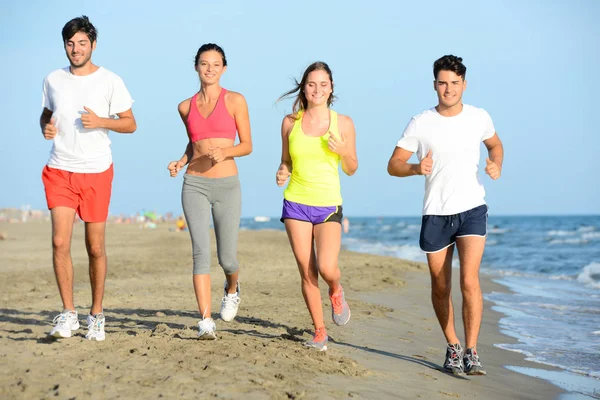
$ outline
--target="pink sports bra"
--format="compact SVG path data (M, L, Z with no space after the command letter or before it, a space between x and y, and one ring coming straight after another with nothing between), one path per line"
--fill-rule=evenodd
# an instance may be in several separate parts
M196 99L197 100L198 92L193 96L190 103L190 110L188 114L187 121L188 134L192 143L205 139L216 138L235 139L237 129L234 118L230 116L226 108L224 97L228 90L223 88L220 93L215 107L211 114L205 119L198 110Z

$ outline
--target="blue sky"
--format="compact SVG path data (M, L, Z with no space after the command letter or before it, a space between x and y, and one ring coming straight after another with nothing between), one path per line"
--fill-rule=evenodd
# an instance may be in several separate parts
M3 118L0 152L0 208L26 204L45 209L41 172L52 144L42 138L39 127L42 79L51 71L67 65L60 33L67 20L85 13L100 31L93 61L121 75L136 101L133 108L139 126L134 135L111 134L115 171L111 209L112 214L149 210L181 212L180 194L182 177L169 178L166 165L181 156L188 140L177 110L177 103L193 94L200 86L192 62L199 46L211 41L224 47L230 65L221 82L224 87L244 94L249 105L254 147L252 155L237 160L243 189L243 216L279 216L283 189L276 186L274 176L280 160L280 126L282 117L290 110L291 102L274 103L280 94L291 88L291 77L300 77L305 67L316 59L328 62L333 71L337 100L334 109L353 118L357 131L359 170L353 177L341 177L345 212L349 216L420 215L424 183L422 176L402 179L388 177L386 169L388 158L410 117L436 104L431 67L434 60L447 53L462 56L468 69L464 102L487 109L505 146L505 163L501 179L494 182L482 173L491 214L600 214L600 160L600 136L594 109L597 69L600 64L600 2L596 1L390 1L180 1L174 2L96 1L63 2L7 0L0 7L0 81Z

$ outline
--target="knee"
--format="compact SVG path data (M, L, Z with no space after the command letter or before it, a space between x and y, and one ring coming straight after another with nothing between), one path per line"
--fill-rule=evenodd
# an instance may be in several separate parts
M451 293L451 283L446 281L445 279L432 280L432 296L441 299L445 298L449 298Z
M313 271L309 268L305 269L304 269L300 272L301 280L303 285L316 286L318 286L318 277L316 271Z
M462 278L461 281L461 291L463 295L463 296L474 295L478 294L480 291L480 283L478 278Z
M239 266L237 262L232 262L234 263L222 263L220 264L226 275L231 275L237 272L239 268Z
M339 267L336 265L320 265L319 272L322 277L326 282L331 283L331 282L339 280L340 278L341 273Z
M87 247L87 251L90 258L101 258L105 256L105 250L104 245L100 244L89 244L85 247Z
M63 253L68 253L69 251L70 243L69 239L61 236L53 236L52 241L53 250L54 252Z

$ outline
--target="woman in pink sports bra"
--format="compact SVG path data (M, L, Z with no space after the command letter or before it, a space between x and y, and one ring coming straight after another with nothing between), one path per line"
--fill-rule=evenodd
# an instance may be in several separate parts
M182 190L182 204L192 242L193 252L193 282L201 318L198 324L200 339L216 340L216 325L211 317L210 246L210 217L212 213L217 246L218 261L225 273L224 295L221 304L220 316L225 321L231 321L236 315L240 302L240 287L238 279L237 243L241 212L241 193L237 167L234 158L249 155L252 150L251 132L247 104L244 97L239 93L228 91L220 86L220 77L226 70L227 62L223 49L218 45L210 43L200 47L195 58L195 67L201 83L199 92L180 103L178 109L187 131L189 142L181 159L169 163L168 168L173 178L188 163ZM236 132L240 142L235 145Z

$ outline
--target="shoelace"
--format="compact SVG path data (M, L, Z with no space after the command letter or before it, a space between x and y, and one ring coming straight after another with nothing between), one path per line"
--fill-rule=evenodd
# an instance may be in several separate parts
M342 292L341 290L336 294L334 294L330 296L330 300L331 300L333 308L335 314L341 314L342 312L342 307L343 301L342 296Z
M450 351L450 356L447 362L447 364L453 367L460 367L461 365L460 360L461 362L460 356L457 349L455 347L451 346L449 347Z
M481 367L481 362L480 364L479 358L476 352L467 352L465 357L467 362L466 363L469 368L473 366Z
M67 320L67 314L65 313L61 313L54 317L53 322L55 324L60 322L61 326L62 325L66 324Z
M101 331L102 323L102 318L98 317L94 317L88 324L88 330L92 330L95 332L99 332Z

